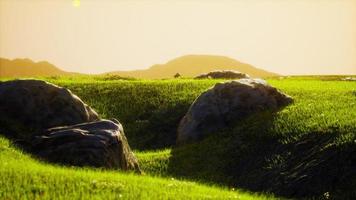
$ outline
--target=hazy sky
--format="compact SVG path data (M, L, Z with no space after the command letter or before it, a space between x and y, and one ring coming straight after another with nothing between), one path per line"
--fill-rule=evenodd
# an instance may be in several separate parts
M146 68L153 64L162 63L179 56L187 54L202 54L225 55L270 71L286 74L356 74L356 0L189 0L80 0L80 6L75 6L72 0L0 0L0 57L12 58L27 57L37 61L46 59L65 70L92 73L119 70Z

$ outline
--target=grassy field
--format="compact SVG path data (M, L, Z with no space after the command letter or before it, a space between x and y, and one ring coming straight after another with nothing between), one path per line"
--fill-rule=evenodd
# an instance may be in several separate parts
M257 192L274 192L277 196L334 199L350 199L356 196L354 189L356 185L356 130L356 81L340 81L340 77L294 77L279 79L268 79L269 83L292 96L295 102L277 113L266 112L254 115L217 134L198 143L179 147L174 147L177 124L195 98L203 91L222 80L191 80L187 79L169 80L117 80L112 77L52 77L45 80L68 88L90 105L104 118L117 118L123 123L130 145L134 150L146 175L142 176L89 169L65 168L41 163L30 158L12 147L6 139L0 139L0 198L17 199L22 195L27 194L29 199L38 198L68 197L81 198L92 196L99 198L168 199L202 199L206 198L217 199L237 198L242 199L273 198L237 191L231 191L231 187ZM179 181L181 178L195 182ZM222 187L204 185L220 184Z
M0 137L0 199L102 199L247 199L270 199L271 197L253 194L232 189L206 185L193 182L176 180L172 178L159 178L146 175L141 176L137 175L112 171L107 171L91 169L85 169L54 166L37 161L15 149L6 138Z
M117 118L124 125L131 147L142 150L153 149L159 149L169 147L175 144L175 136L177 126L181 118L188 109L190 105L199 94L219 81L215 80L191 80L187 79L173 80L117 80L86 77L79 79L72 78L60 79L47 79L48 81L70 89L92 107L104 118Z

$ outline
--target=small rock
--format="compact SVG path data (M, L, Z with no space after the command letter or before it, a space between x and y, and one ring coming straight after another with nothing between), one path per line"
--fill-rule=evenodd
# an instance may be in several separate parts
M182 119L178 127L177 140L177 144L181 144L199 140L204 138L208 135L213 133L229 125L229 123L234 122L259 111L267 110L275 110L282 106L286 105L292 102L292 98L282 93L275 88L267 84L264 80L258 79L241 79L222 83L218 83L212 88L202 93L193 103L186 114Z
M346 78L342 78L341 80L346 81L356 81L356 77L344 77Z
M214 71L207 73L196 76L195 79L205 79L209 78L216 79L234 79L249 78L249 75L237 71L231 70L216 70L218 71Z

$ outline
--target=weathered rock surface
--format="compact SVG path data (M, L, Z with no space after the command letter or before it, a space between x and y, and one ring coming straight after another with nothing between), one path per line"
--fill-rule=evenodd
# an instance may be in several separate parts
M99 120L97 113L76 96L67 89L39 80L13 80L15 81L0 82L0 126L1 132L17 140L17 143L27 150L41 158L52 162L78 166L88 166L140 171L138 162L130 148L121 125L117 120L112 121L106 120Z
M31 133L36 133L48 128L59 126L70 125L98 120L99 118L96 112L87 105L79 98L67 89L39 80L14 80L12 81L0 82L0 122L1 128L4 133L11 133L11 137L18 139L24 139L24 137L32 137Z
M236 79L249 78L249 75L237 71L231 70L217 70L219 71L214 71L207 73L196 76L195 79L205 79L209 78L216 79Z
M212 88L201 94L193 103L186 114L182 119L178 127L177 136L177 144L187 143L199 140L210 134L228 126L232 122L234 122L253 113L264 110L275 110L292 102L292 98L282 93L275 88L267 84L264 80L258 79L241 79L239 80L231 81L217 84Z
M346 81L356 81L356 77L344 77L346 78L342 78L341 80Z
M49 129L42 135L35 138L32 142L32 151L38 156L52 162L78 166L89 166L128 170L132 170L140 172L138 162L130 148L124 133L122 125L116 120L101 120L99 121L86 123L70 126L53 128Z

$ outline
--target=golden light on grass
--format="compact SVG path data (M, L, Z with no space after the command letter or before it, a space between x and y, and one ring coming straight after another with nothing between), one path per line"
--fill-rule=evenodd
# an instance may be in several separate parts
M79 7L80 5L80 0L73 0L73 2L72 3L74 7Z

